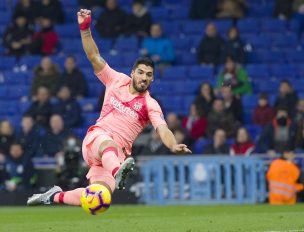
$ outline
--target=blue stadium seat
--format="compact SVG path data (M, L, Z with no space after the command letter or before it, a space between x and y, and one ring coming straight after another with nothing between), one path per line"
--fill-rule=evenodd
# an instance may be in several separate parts
M17 73L13 71L7 71L3 73L4 79L4 84L11 85L22 85L27 84L28 74L27 72L17 72Z
M68 1L61 1L61 5L62 3L63 8L69 7L74 8L74 9L79 7L79 1L77 0L70 0ZM76 18L76 15L75 16Z
M284 52L286 60L289 62L287 63L303 63L304 59L303 60L304 56L304 51L299 51L289 50Z
M169 14L169 10L165 8L161 7L151 7L153 8L149 8L151 9L149 10L151 14L154 21L166 20L169 19L170 15Z
M89 96L92 97L99 97L101 95L105 88L103 84L102 83L98 84L94 83L88 83L89 92Z
M172 9L171 13L170 14L170 18L174 20L184 20L188 18L189 14L189 9L185 7L177 7L179 8Z
M206 24L206 21L198 20L193 21L193 20L191 21L185 21L181 23L183 33L188 36L191 35L203 36Z
M242 99L241 99L244 106L245 107L249 109L254 109L257 104L258 100L258 95L256 94L252 94L254 95L246 95L242 96Z
M269 77L269 69L267 65L263 64L249 64L246 66L246 70L248 74L248 75L251 79L251 80L267 78Z
M176 52L176 64L179 65L193 65L197 63L197 59L195 54L191 52L186 53L184 52Z
M214 72L214 71L213 67L209 66L203 66L199 65L201 66L190 66L189 69L189 78L192 79L198 79L203 80L213 78Z
M182 106L183 108L182 100L183 100L181 96L158 96L158 98L160 101L162 105L163 110L166 112L164 113L175 112L183 110Z
M254 109L251 108L251 109L245 107L244 111L243 122L245 124L251 124L252 122L252 117Z
M185 109L189 111L189 108L194 101L196 96L194 93L195 93L194 91L193 94L189 95L184 95L183 98L183 104L185 108ZM197 86L197 90L199 87L200 86Z
M177 51L185 51L183 52L188 53L190 51L191 47L191 42L189 38L182 38L172 37L171 40L173 44L173 46L176 52ZM184 55L186 55L185 53Z
M299 80L295 80L295 79L293 80L289 80L294 89L299 92L304 92L304 81L303 79Z
M101 113L89 113L87 112L83 114L82 117L84 120L83 125L84 127L88 127L96 123L96 120L99 118L100 114Z
M121 52L133 52L138 51L138 41L136 37L119 37L116 41L116 42L114 46L116 49L117 50Z
M168 68L164 69L163 76L165 79L166 80L186 80L188 76L187 69L187 67L183 66L174 66L170 67L166 67Z
M271 37L267 35L252 35L251 37L247 37L247 39L246 41L250 44L251 44L254 50L259 49L269 49L269 48L271 45L272 44Z
M300 24L298 20L292 19L293 20L289 20L288 25L288 27L289 31L297 33L297 34L300 33Z
M199 45L203 37L201 35L197 35L195 36L187 36L190 38L191 44L192 45L191 48L197 49L197 48Z
M193 147L193 153L196 154L202 154L204 150L205 146L212 143L212 140L210 139L200 138L202 139L198 139L195 143Z
M30 91L28 90L30 90L30 86L20 85L16 85L8 87L8 93L7 98L10 99L20 99L21 97L28 96Z
M227 33L231 27L232 25L232 21L230 20L215 20L217 21L213 21L213 22L217 28L218 32L222 34L227 34Z
M278 81L271 81L263 80L265 81L260 81L258 85L259 87L259 91L268 92L270 94L274 94L278 91L279 83Z
M1 59L0 66L0 70L5 70L12 69L16 63L16 61L15 57L11 56L1 56L0 59Z
M274 64L270 66L270 74L272 77L281 78L290 78L295 76L296 72L296 70L291 66L285 65L283 66L279 64Z
M282 48L296 48L298 44L298 39L296 34L283 34L285 35L276 36L278 35L273 36L272 41L272 45L273 47Z
M1 11L0 14L1 15L0 20L0 25L8 25L11 21L11 11Z
M70 23L70 24L57 25L55 26L55 30L59 35L60 38L78 38L80 37L79 28L78 24L74 23Z
M135 61L139 56L138 53L135 52L131 53L132 52L128 53L125 52L121 54L122 58L122 65L125 67L130 67L130 69L133 65Z
M8 91L8 87L3 85L1 82L0 89L0 99L5 99L7 97Z
M273 5L267 5L255 4L251 4L249 8L249 10L247 16L250 17L260 17L258 18L267 17L272 17L273 13Z
M83 50L80 38L78 39L74 39L76 38L71 39L64 38L60 40L61 47L63 52L66 54L73 54L77 53L85 55Z
M19 112L18 101L12 100L1 100L0 103L0 114L5 114L14 115L19 114Z
M85 136L88 129L89 128L86 127L82 128L74 128L73 131L76 135L77 136L81 139L83 139Z
M175 21L163 21L161 22L160 23L160 24L162 28L163 33L168 36L172 35L176 37L178 35L181 33L180 26L179 22Z
M79 99L78 102L79 103L81 108L83 112L89 112L86 109L87 105L89 105L89 104L93 106L92 112L98 111L97 110L97 106L98 98L94 97L96 98L87 98Z
M37 55L37 56L32 55L30 56L22 56L19 62L19 65L26 65L28 69L31 69L39 65L40 65L40 64L42 57Z
M19 110L21 114L25 113L26 110L31 106L32 102L30 101L22 101L20 102L19 103Z
M124 62L121 55L117 55L103 54L103 57L106 61L111 67L117 67L124 66Z
M151 93L156 96L165 95L165 94L170 95L171 93L172 87L172 83L171 81L167 81L161 80L162 81L157 81L153 82L153 83L150 88L151 89Z
M251 137L253 142L255 142L259 139L258 138L262 131L262 128L258 125L250 124L252 125L246 125L245 127L248 131Z
M256 52L252 52L247 54L248 56L247 55L248 62L255 63L266 63L270 64L277 63L283 63L285 60L284 54L282 52L278 51L258 51Z
M260 26L260 22L259 19L255 18L246 18L248 19L243 19L238 21L237 26L241 34L241 37L243 37L243 33L250 33L257 34L259 31Z
M277 19L264 19L261 23L261 32L268 32L281 33L285 33L286 27L286 21L281 20Z
M198 82L180 81L175 81L177 82L172 82L171 90L174 94L178 96L179 95L183 95L183 97L186 93L188 95L191 94L195 94L197 91L199 87L200 86L196 83Z

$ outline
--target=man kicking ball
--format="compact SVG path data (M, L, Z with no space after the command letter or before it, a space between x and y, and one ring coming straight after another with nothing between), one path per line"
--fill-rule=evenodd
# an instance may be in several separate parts
M185 144L177 144L174 136L168 128L164 119L162 111L158 103L152 98L147 90L154 78L154 63L148 58L140 58L136 60L131 73L131 78L125 74L117 72L110 67L101 56L97 47L92 37L90 29L91 19L91 10L82 9L77 13L83 47L86 54L93 67L95 74L106 87L106 91L103 105L100 116L95 125L91 126L88 130L82 145L82 151L84 159L89 167L89 171L86 177L90 184L101 184L108 188L111 193L116 189L124 189L127 176L129 172L133 170L134 166L134 159L130 157L132 144L140 132L151 122L164 144L174 153L192 153ZM62 203L70 205L81 205L80 198L84 188L79 188L69 191L63 192L59 186L55 186L48 191L42 194L35 194L27 200L27 205Z

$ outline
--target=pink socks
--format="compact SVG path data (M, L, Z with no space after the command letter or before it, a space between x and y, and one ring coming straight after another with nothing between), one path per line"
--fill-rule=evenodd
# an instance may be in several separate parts
M120 166L120 163L118 157L117 149L113 147L109 147L103 150L101 158L102 164L103 167L112 174L113 177L115 177L115 175L117 172Z

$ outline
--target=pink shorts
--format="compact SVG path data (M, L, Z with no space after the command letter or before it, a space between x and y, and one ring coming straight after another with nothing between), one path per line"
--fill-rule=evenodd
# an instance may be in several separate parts
M85 161L90 168L86 176L90 183L95 183L93 182L101 181L107 183L114 192L115 186L115 180L111 173L103 168L100 157L98 153L99 148L102 142L107 140L111 140L115 142L112 137L110 133L104 131L99 127L93 126L89 128L89 129L83 141L82 148L83 157ZM118 147L118 152L120 162L124 162L125 156L120 148L120 146L116 143Z

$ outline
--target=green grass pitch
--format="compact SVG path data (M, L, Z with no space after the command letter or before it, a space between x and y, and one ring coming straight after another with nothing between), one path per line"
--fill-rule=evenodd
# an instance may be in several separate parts
M40 207L0 207L0 232L49 232L58 231L62 232L69 231L75 232L79 231L84 232L163 232L188 232L229 231L233 232L248 231L304 231L304 205L286 206L271 206L266 205L226 206L112 206L106 213L96 216L92 216L85 213L81 208L73 207L56 207L52 206Z

